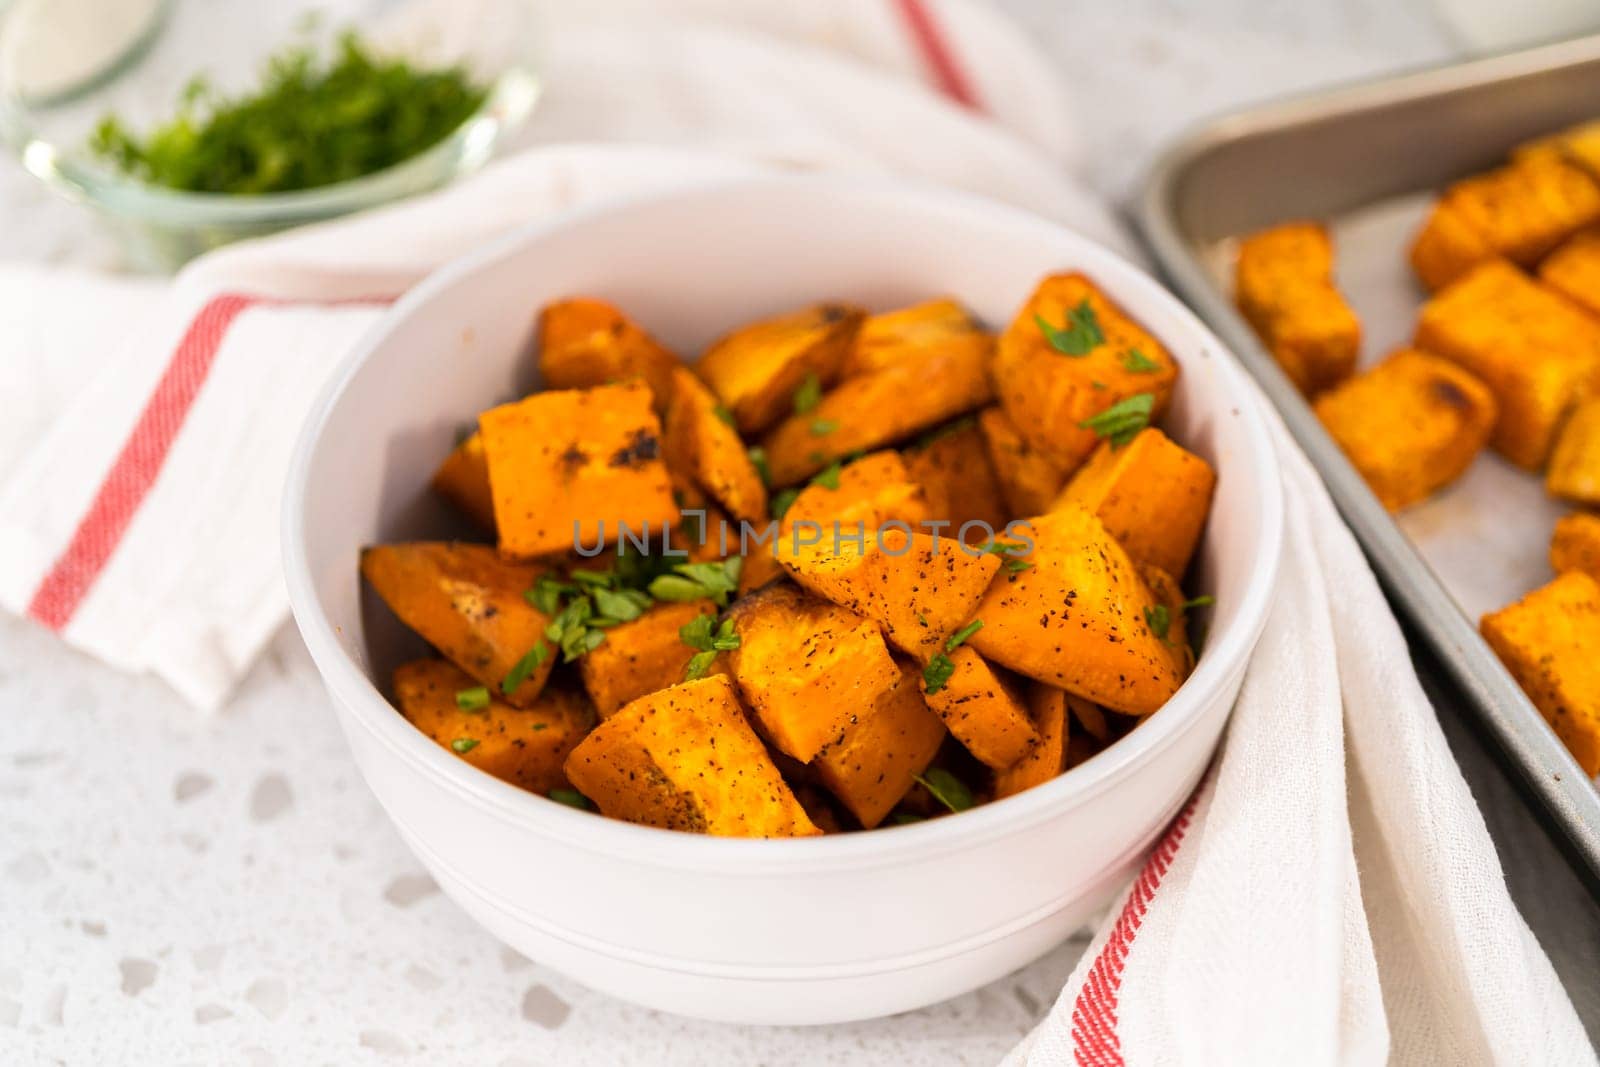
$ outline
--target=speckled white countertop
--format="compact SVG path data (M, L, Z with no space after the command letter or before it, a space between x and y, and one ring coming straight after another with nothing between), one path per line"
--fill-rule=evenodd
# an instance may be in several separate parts
M286 626L227 710L202 722L156 681L126 678L74 653L31 625L0 618L0 1063L345 1064L993 1063L1044 1013L1083 945L1071 942L1015 975L945 1004L877 1022L801 1030L738 1028L680 1020L596 995L499 945L446 900L409 854L358 777L299 636ZM1122 194L1159 142L1198 117L1253 98L1448 57L1451 48L1427 9L1371 0L1312 6L1281 0L1228 0L1200 6L1173 0L1003 0L1063 65L1076 92L1092 182L1110 195ZM12 163L0 163L0 256L105 266L114 254L78 209L45 196ZM1564 973L1594 976L1600 924L1540 839L1512 867L1513 880L1546 895L1523 907ZM1502 780L1485 770L1473 783L1510 840L1531 838ZM1453 737L1468 764L1482 764L1469 738ZM1574 989L1591 1027L1600 1011Z

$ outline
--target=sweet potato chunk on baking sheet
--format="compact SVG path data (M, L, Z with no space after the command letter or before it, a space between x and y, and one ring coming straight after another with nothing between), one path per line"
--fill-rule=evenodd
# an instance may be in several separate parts
M747 721L732 682L724 675L715 675L655 692L630 703L596 727L566 760L566 771L573 784L607 816L647 825L719 836L756 837L814 836L819 833Z
M1600 774L1600 581L1581 571L1568 571L1510 606L1484 616L1480 625L1484 637L1590 778Z
M1349 376L1360 351L1361 331L1359 320L1333 283L1333 247L1325 226L1312 222L1288 223L1251 235L1241 240L1235 274L1235 293L1239 307L1287 375L1304 394L1313 395Z
M1600 232L1591 231L1572 237L1538 265L1538 278L1548 287L1595 315L1600 316Z
M1557 522L1552 538L1549 553L1550 564L1557 574L1572 570L1583 571L1600 582L1600 514L1574 513L1564 517Z
M1450 361L1411 348L1395 351L1381 363L1319 397L1314 406L1318 418L1388 510L1397 511L1422 500L1462 475L1486 443L1496 421L1498 405L1488 387L1471 373Z
M424 659L403 664L394 671L394 697L402 715L432 740L474 766L509 783L540 794L568 784L562 764L596 721L594 711L581 692L562 686L547 687L523 708L514 707L500 699L492 687L487 697L470 693L480 682L444 659Z
M540 693L557 657L547 645L543 633L550 619L531 605L522 594L533 587L545 568L505 561L489 546L446 542L416 542L372 546L361 552L360 573L402 621L480 683L518 707L529 705ZM503 684L526 657L529 661L518 683L506 693ZM537 647L545 647L547 654L540 656Z
M1557 437L1546 474L1546 487L1553 496L1588 505L1600 505L1600 396L1583 401L1571 414Z

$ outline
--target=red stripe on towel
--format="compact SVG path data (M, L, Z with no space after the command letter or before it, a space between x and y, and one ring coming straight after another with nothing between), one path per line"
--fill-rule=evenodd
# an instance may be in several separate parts
M1124 963L1155 893L1175 857L1184 838L1205 782L1204 780L1174 820L1140 872L1109 937L1088 972L1074 1002L1071 1019L1075 1063L1081 1067L1125 1067L1118 1031L1118 998Z
M924 0L894 0L894 5L922 56L939 90L959 104L975 111L983 111L983 107L964 70L955 57L942 28Z
M210 300L190 324L111 468L107 473L68 544L39 585L29 605L28 615L57 632L69 622L110 558L159 473L195 399L203 385L227 331L240 313L261 301L256 297L228 292Z

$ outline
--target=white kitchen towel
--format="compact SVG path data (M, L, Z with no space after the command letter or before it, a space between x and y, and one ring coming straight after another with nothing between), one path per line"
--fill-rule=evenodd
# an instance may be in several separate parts
M660 23L651 4L638 0L552 29L551 92L532 128L534 137L653 142L658 147L578 145L529 149L444 192L381 212L227 250L196 262L169 286L14 270L0 272L0 343L16 343L28 370L4 369L31 430L0 435L0 603L57 629L66 640L128 670L154 670L200 706L216 705L285 616L275 533L284 462L309 397L387 299L444 259L525 221L614 194L778 166L858 169L954 184L1011 200L1127 250L1110 216L1060 174L1074 152L1048 67L1002 22L972 3L875 0L760 4L692 0L685 23ZM1489 838L1417 683L1397 627L1358 551L1302 457L1283 436L1290 529L1281 590L1217 763L1100 933L1050 1014L1012 1058L1039 1064L1593 1063L1570 1002L1508 897Z

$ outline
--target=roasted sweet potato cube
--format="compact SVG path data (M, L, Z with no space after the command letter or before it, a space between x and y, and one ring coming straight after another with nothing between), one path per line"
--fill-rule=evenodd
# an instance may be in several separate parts
M869 373L908 361L921 363L932 353L955 347L974 348L986 361L992 354L994 339L960 303L947 297L900 309L868 316L857 333L842 368L841 377L847 378Z
M468 516L487 530L493 531L495 527L492 493L490 487L486 457L481 433L474 431L460 442L449 454L436 471L431 482L433 489L448 499Z
M797 555L779 557L798 583L818 595L882 625L884 636L896 647L924 661L941 650L947 638L973 618L973 611L1002 563L997 555L972 550L954 539L888 527L850 542L826 532L821 543Z
M1189 642L1187 620L1189 603L1178 581L1168 572L1157 566L1147 563L1137 563L1137 569L1155 600L1155 605L1146 613L1145 620L1151 630L1160 641L1171 660L1180 680L1186 678L1193 669L1195 658Z
M394 675L395 700L402 715L431 739L474 766L506 782L540 794L568 785L562 764L594 724L595 712L581 692L560 686L545 687L527 706L519 709L491 695L483 702L479 681L444 659L423 659L400 665Z
M976 419L969 417L935 432L925 441L901 451L903 462L910 478L924 488L932 518L949 522L951 530L967 544L982 544L1004 528L1008 513L1000 482Z
M1448 188L1434 210L1454 217L1440 226L1458 227L1481 234L1492 255L1502 256L1528 268L1572 234L1600 219L1600 186L1583 169L1560 157L1538 155L1458 182ZM1424 277L1425 284L1446 284L1456 277L1447 270ZM1424 235L1435 225L1431 219L1424 227ZM1449 257L1440 256L1441 262L1450 262ZM1413 263L1419 258L1413 250Z
M1070 697L1061 690L1036 681L1027 683L1025 697L1029 716L1039 740L1017 763L994 774L994 794L996 799L1014 795L1053 779L1065 769L1066 750L1070 728L1068 712Z
M1600 506L1600 396L1583 401L1572 413L1558 435L1546 475L1546 488L1551 495L1572 501Z
M581 390L549 391L489 410L480 416L501 550L510 557L523 558L570 551L577 546L618 541L620 523L636 533L644 528L656 533L678 521L668 469L661 458L661 427L650 406L651 392L644 384L632 382Z
M1428 290L1437 291L1470 271L1478 265L1494 258L1496 254L1486 235L1477 230L1457 208L1443 201L1436 204L1413 240L1409 253L1409 260L1415 274Z
M876 827L910 789L916 776L925 770L937 754L947 731L941 721L926 705L919 688L919 671L913 663L897 664L895 680L855 722L850 723L840 738L819 752L812 763L825 787L868 829Z
M1072 718L1083 728L1083 732L1102 744L1110 742L1110 728L1104 711L1096 705L1078 698L1069 696L1068 703Z
M1296 386L1310 396L1350 375L1359 353L1361 334L1359 320L1333 284L1333 245L1325 227L1312 221L1285 224L1248 236L1241 242L1236 269L1236 298L1243 313Z
M1096 517L1080 508L1069 506L1029 520L1030 551L1017 554L1034 566L998 576L972 614L985 624L967 640L985 658L1119 712L1138 715L1154 712L1176 691L1182 678L1170 653L1148 623L1148 612L1158 602L1130 559Z
M1083 422L1124 400L1144 392L1154 396L1153 420L1165 411L1179 368L1164 346L1080 273L1053 275L1042 280L999 340L992 370L999 402L1024 439L1055 461L1065 474L1078 467L1100 440ZM1003 480L1007 473L997 457L996 467ZM1052 335L1068 352L1052 345Z
M947 654L954 668L941 687L929 693L926 678L922 682L924 698L929 708L938 715L952 735L977 759L993 769L1001 770L1014 764L1031 750L1039 737L1020 695L1016 683L986 661L972 649L963 644Z
M655 413L664 416L672 394L672 377L682 362L613 305L597 299L573 298L549 303L541 312L538 325L539 369L543 387L548 390L583 389L641 378L649 386Z
M993 342L988 334L974 333L955 344L924 338L925 346L915 355L904 355L885 367L847 379L826 393L813 409L788 416L763 441L775 485L790 485L849 455L891 445L993 401L989 372Z
M677 367L672 378L673 392L666 419L664 442L666 460L673 469L684 473L736 518L750 522L764 521L767 516L767 493L760 476L735 428L721 416L716 398L690 371Z
M1075 505L1095 514L1136 562L1152 564L1173 575L1184 574L1208 515L1216 476L1207 462L1173 442L1161 430L1151 427L1139 432L1130 442L1119 448L1108 441L1102 443L1062 490L1054 506Z
M1578 402L1600 390L1600 324L1502 259L1484 263L1434 296L1423 306L1415 335L1416 347L1444 357L1465 368L1490 388L1500 407L1491 443L1512 462L1535 471L1544 465L1562 422Z
M716 614L716 606L709 600L684 603L659 603L633 620L605 630L605 640L577 661L583 684L601 717L607 717L637 698L684 681L686 667L697 650L682 641L679 630L701 614Z
M996 406L984 410L978 417L978 425L992 469L995 473L1006 508L1012 515L1034 515L1049 510L1070 472L1069 468L1029 442L1002 408Z
M567 758L566 771L573 784L607 816L646 825L717 836L768 837L814 836L820 833L789 788L748 721L730 679L720 674L667 688L635 700L602 722Z
M769 543L754 548L743 556L744 562L740 573L737 595L743 597L772 583L787 580L787 572L776 556L774 544Z
M741 433L752 434L760 432L794 409L794 394L813 375L824 388L837 379L852 340L866 314L861 308L828 302L747 325L719 339L708 348L694 369L731 413Z
M1600 515L1587 513L1574 513L1563 517L1555 526L1549 553L1551 566L1558 574L1573 570L1581 571L1600 581Z
M1576 165L1592 176L1600 179L1600 121L1590 121L1526 143L1515 149L1511 158L1515 164L1547 157L1563 160Z
M1600 315L1600 232L1587 232L1573 237L1563 244L1540 264L1538 272L1539 278L1545 285L1595 315Z
M544 572L542 568L505 561L489 546L442 542L415 542L368 547L361 554L361 573L396 615L467 674L520 708L532 703L544 686L556 657L535 653L535 647L546 647L543 634L550 619L529 604L523 595ZM529 662L516 672L526 676L507 693L502 685L526 657Z
M1486 384L1451 361L1413 349L1401 349L1388 356L1383 362L1319 397L1314 406L1319 419L1386 508L1394 512L1421 501L1462 475L1486 443L1495 424L1498 404Z
M734 603L728 614L742 643L727 660L746 702L776 748L805 763L825 747L839 740L850 725L868 712L883 693L895 685L900 673L875 622L784 583L762 589Z
M932 517L924 487L912 478L901 456L891 450L865 456L841 468L836 484L813 483L797 495L784 515L785 536L779 540L789 555L794 555L792 530L798 523L810 522L831 533L835 523L843 532L872 531L889 522L899 521L915 528Z
M1484 637L1590 778L1600 774L1600 582L1582 571L1569 571L1508 607L1484 616L1480 625Z

